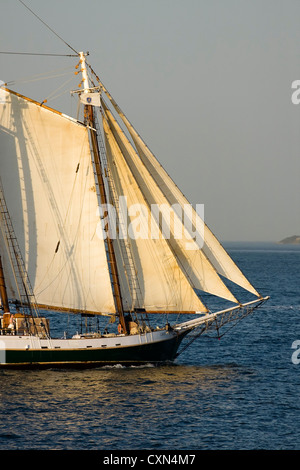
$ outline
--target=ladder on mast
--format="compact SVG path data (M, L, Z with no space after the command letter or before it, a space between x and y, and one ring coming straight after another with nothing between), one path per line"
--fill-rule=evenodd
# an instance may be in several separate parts
M7 206L3 190L1 179L0 180L0 221L1 229L8 253L15 281L19 296L21 309L25 312L26 308L30 310L32 316L34 312L38 318L38 310L30 281L18 242Z
M121 230L125 238L122 239L118 238L118 242L123 262L123 266L132 301L132 310L134 310L134 306L140 301L142 301L142 295L138 279L136 267L132 255L131 247L128 238L127 233L124 233L127 227L123 219L120 215L120 209L118 196L112 177L111 177L106 156L106 152L100 128L98 120L95 115L95 124L101 159L104 172L105 181L106 181L109 188L109 193L111 197L111 201L110 201L115 208L118 219L118 224L119 234Z

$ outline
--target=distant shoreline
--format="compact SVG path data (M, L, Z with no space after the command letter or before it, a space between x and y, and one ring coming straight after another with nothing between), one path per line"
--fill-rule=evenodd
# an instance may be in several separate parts
M300 244L300 236L295 235L295 236L288 237L278 242L280 244L291 244L296 245Z
M221 244L226 248L230 247L234 245L240 246L238 245L251 245L255 246L262 245L273 245L274 247L278 247L288 245L296 247L300 247L300 242L290 241L289 240L293 237L287 237L289 238L280 241L272 240L263 240L261 241L257 240L253 241L240 240L233 241L229 240L223 240L222 239Z

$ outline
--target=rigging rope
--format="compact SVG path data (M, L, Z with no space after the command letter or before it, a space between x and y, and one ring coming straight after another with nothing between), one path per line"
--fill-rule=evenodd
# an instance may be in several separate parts
M58 90L62 89L66 84L70 83L73 79L73 77L71 77L61 85L50 93L51 94L47 96L46 99L47 102L51 100L53 100L61 96L66 93L69 93L69 90L66 90L58 94L54 94L58 92Z
M41 80L50 79L61 77L69 74L70 69L74 68L72 67L65 67L65 68L54 71L49 72L40 74L36 74L31 76L20 78L16 80L7 81L6 84L9 85L14 85L18 83L27 83ZM68 72L52 75L51 74L55 72L58 72L60 70L68 70Z
M21 0L18 1L26 8L40 21L55 35L66 45L74 52L75 52L78 57L79 55L79 53L60 36L47 24L35 13Z
M0 54L20 55L29 55L48 56L52 56L71 57L77 57L77 54L65 54L47 53L40 53L22 52L4 51L0 51Z

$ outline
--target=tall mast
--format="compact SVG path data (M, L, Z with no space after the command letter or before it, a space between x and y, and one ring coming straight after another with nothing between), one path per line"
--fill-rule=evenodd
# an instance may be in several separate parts
M93 107L92 105L85 105L86 107L92 148L94 156L96 171L100 193L101 204L107 205L107 200L104 182L102 174L100 154L98 144L97 136L95 128L95 121ZM119 315L119 321L125 334L127 331L124 315L123 305L118 275L116 260L112 239L110 237L108 228L106 228L107 234L106 240L111 271L114 294L116 302L116 308ZM89 83L87 73L84 52L79 52L80 57L82 78L84 93L89 93ZM104 213L105 217L107 217L108 213Z

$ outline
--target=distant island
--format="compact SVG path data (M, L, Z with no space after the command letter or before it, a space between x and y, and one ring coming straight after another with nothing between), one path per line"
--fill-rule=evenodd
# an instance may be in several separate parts
M295 236L288 237L280 241L279 244L300 244L300 236L294 235Z

